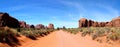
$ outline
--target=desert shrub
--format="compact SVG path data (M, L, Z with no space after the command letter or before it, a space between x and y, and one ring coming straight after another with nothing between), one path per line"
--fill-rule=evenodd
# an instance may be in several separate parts
M120 29L118 28L117 27L115 31L115 28L113 32L113 28L111 34L108 35L107 38L113 40L119 40L120 38Z
M82 28L78 28L78 31L82 32L84 30Z
M98 30L94 33L99 37L100 37L104 35L105 31L99 30Z
M92 40L95 40L97 37L97 35L95 34L93 35L92 36Z
M75 34L79 32L79 29L77 28L68 28L64 29L64 30L73 34Z
M57 30L60 30L59 26L58 28L57 26Z
M115 34L111 34L111 36L110 34L108 38L112 40L117 40L118 38L119 37Z
M83 28L82 31L82 36L86 36L87 34L90 35L93 33L93 29L91 28Z
M87 29L84 29L82 33L82 35L83 37L87 35L88 31Z
M25 31L23 28L21 32L19 32L23 35L24 35L29 38L34 40L38 39L36 37L42 36L43 37L49 34L49 33L54 31L54 29L32 29L28 28L28 30L26 27Z
M35 38L36 33L35 35L33 31L22 31L21 34L25 35L25 36L34 40L36 40L36 36Z
M19 35L15 29L13 29L6 27L1 27L0 30L0 42L2 43L6 43L11 46L19 44L19 40L18 40L16 35Z

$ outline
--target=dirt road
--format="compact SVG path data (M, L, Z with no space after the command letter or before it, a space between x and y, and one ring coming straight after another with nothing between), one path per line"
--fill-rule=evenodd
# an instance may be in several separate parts
M19 47L107 47L105 46L104 46L97 42L93 40L88 36L84 37L80 37L82 36L79 34L77 34L75 35L61 30L60 31L56 31L52 33L47 36L39 38L37 39L39 40L29 41L21 46ZM27 40L26 39L26 41L27 41ZM105 44L104 43L104 45L105 45Z

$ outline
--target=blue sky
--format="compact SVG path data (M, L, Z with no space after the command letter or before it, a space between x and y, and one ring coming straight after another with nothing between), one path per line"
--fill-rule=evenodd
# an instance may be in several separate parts
M33 25L39 24L43 24L47 26L49 23L53 23L55 27L60 27L65 26L69 28L79 27L78 26L78 20L81 18L93 19L92 20L101 22L113 20L111 19L119 16L120 16L120 0L1 0L0 3L0 11L2 12L6 12L10 14L11 16L16 18L21 21L25 21L29 24L35 24Z

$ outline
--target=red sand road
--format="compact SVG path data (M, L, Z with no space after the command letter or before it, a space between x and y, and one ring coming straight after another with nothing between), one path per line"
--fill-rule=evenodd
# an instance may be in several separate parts
M93 40L89 36L83 37L80 36L80 34L77 34L75 35L61 30L60 31L56 31L48 35L49 35L41 38L38 38L38 40L35 40L35 41L29 41L27 43L25 43L22 46L19 46L19 47L108 47L108 46L105 46L106 44L103 45L103 44L101 44L96 41ZM26 40L27 41L27 40ZM109 47L110 47L110 46Z

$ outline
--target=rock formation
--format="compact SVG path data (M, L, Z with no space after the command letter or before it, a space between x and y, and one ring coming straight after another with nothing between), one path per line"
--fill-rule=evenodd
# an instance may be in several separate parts
M88 27L91 27L93 25L94 21L90 20L88 20Z
M51 22L48 26L49 29L54 29L54 26Z
M111 24L112 22L112 26L116 27L120 27L120 15L119 17L112 19Z
M35 26L34 25L30 25L30 28L35 28Z
M88 20L84 18L83 18L79 20L79 27L87 27L88 23Z
M25 28L31 28L29 24L26 24Z
M31 25L28 24L24 21L19 21L20 28L31 28Z
M81 18L79 21L79 28L84 27L120 27L120 16L118 17L111 20L113 21L107 22L97 22L90 20L89 20L85 18Z
M19 21L20 27L22 28L26 28L26 22L22 21Z
M8 15L10 14L7 13L0 13L0 27L8 26L9 27L16 28L20 27L19 22L18 20Z
M37 24L35 28L41 29L45 29L45 26L42 24L38 24L38 26Z

